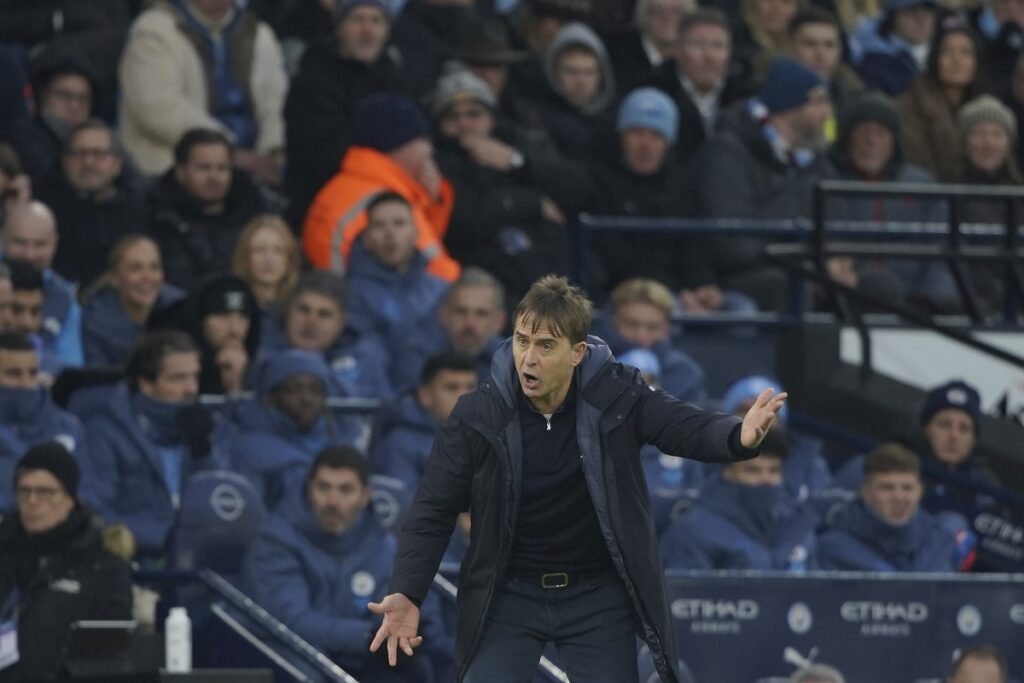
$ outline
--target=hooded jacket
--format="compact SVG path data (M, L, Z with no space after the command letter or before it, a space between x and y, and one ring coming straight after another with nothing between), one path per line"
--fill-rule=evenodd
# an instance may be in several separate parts
M388 352L383 340L373 334L365 333L350 326L345 329L337 340L325 353L325 357L333 372L339 395L343 397L389 399L393 390L388 374L389 361Z
M739 441L740 419L705 412L646 385L636 370L615 362L608 347L598 338L590 337L583 361L577 368L577 428L584 476L613 565L631 597L641 636L649 643L661 677L668 683L680 682L669 608L640 456L640 446L649 441L667 454L723 462L755 457L759 451L742 447ZM436 439L409 515L402 531L391 590L423 601L450 539L457 515L468 508L472 518L470 547L461 569L458 598L459 616L456 644L456 681L461 681L472 659L494 595L506 571L514 537L522 480L522 437L516 410L518 384L513 365L510 339L496 352L490 377L477 390L462 397Z
M316 268L333 270L342 274L347 268L352 248L357 238L367 226L366 206L381 192L391 191L401 195L410 203L418 233L417 249L428 258L430 272L448 281L454 281L459 275L459 264L448 255L442 242L447 231L454 201L454 194L447 180L442 179L439 198L431 197L425 188L386 154L368 147L350 147L341 161L340 170L317 194L305 219L302 236L303 251Z
M595 32L581 22L573 22L564 26L554 38L544 58L543 69L547 87L547 91L538 103L538 112L544 126L549 132L562 153L570 159L579 160L587 156L594 131L614 100L616 93L614 74L605 46ZM601 74L600 84L593 100L579 109L566 100L556 75L555 68L559 57L567 48L576 46L583 47L597 55Z
M880 31L885 17L866 19L855 31L851 39L851 48L854 53L854 63L859 76L867 87L877 89L889 95L899 95L908 89L914 77L920 72L911 50L911 46L899 37L891 33L884 37Z
M39 334L45 344L46 350L59 357L62 366L80 367L84 361L81 338L82 314L74 286L50 268L43 270L44 296L41 327Z
M667 569L744 569L802 571L815 568L815 530L819 517L808 507L798 505L782 486L748 486L728 481L717 475L703 487L700 498L689 511L663 533L661 543Z
M393 477L402 481L408 491L415 491L423 474L425 464L439 426L437 422L418 402L415 390L410 390L382 408L375 421L377 425L370 457L372 473Z
M369 508L361 512L351 527L339 536L322 532L301 487L286 499L277 512L269 517L247 551L242 570L243 583L249 595L315 648L328 654L347 670L358 675L370 657L369 644L379 621L367 608L369 601L378 602L388 593L396 547L394 537L382 530ZM426 603L423 616L424 633L435 637L424 647L430 650L444 646L446 639L439 628L435 602Z
M436 318L421 328L413 335L409 335L393 354L393 361L391 374L393 387L399 389L417 386L426 361L434 354L447 350L454 350L445 331ZM489 375L493 356L503 341L502 337L494 336L475 357L478 378L485 378Z
M108 285L101 288L86 300L83 306L82 337L86 366L117 367L123 365L143 330L143 326L136 323L130 318L120 304L116 290ZM164 284L153 307L158 310L181 299L185 294L174 285Z
M60 678L71 624L81 620L127 620L132 618L132 596L130 571L126 563L110 554L102 545L99 519L80 507L75 507L67 520L50 531L37 535L27 534L16 513L0 520L0 623L7 621L15 608L18 612L18 642L21 660L11 668L0 671L0 681L40 681Z
M354 245L349 263L347 313L356 328L379 335L392 349L399 342L402 334L410 329L419 329L432 319L449 286L447 281L427 271L428 260L417 251L407 271L403 273L383 265L368 252L360 241Z
M162 419L153 419L141 413L136 402L139 395L130 393L126 385L121 385L109 394L107 402L86 423L88 457L83 466L81 497L110 523L123 523L133 532L140 556L158 557L164 552L167 539L177 515L176 495L168 486L165 476L165 454L176 456L180 464L180 486L184 485L191 473L202 470L224 469L226 461L215 434L208 454L196 457L190 454L185 434L172 414L171 404L165 404Z
M821 568L830 570L881 571L953 572L957 569L956 540L952 532L940 524L937 518L922 509L907 523L899 526L888 524L872 512L860 498L837 510L827 530L818 539L818 557Z

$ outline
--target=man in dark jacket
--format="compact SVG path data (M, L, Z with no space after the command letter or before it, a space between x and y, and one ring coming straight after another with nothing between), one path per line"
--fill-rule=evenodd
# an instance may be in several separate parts
M456 660L457 680L472 683L529 679L547 642L556 641L561 662L572 679L597 683L637 681L635 641L638 633L648 642L663 681L679 682L671 623L639 452L645 442L655 443L664 453L720 462L752 458L786 397L764 392L744 420L707 413L648 386L635 369L616 363L607 347L587 335L591 322L590 301L563 278L549 275L536 283L516 309L514 335L495 356L490 379L461 399L437 439L400 540L390 595L370 608L385 618L370 648L376 651L386 640L392 664L399 648L409 656L419 644L417 602L422 603L451 535L457 514L468 509L472 518L470 547L461 572ZM560 627L551 629L542 615L553 612Z
M214 422L202 407L196 404L200 366L198 348L181 332L161 332L144 335L126 366L127 381L110 392L103 403L86 422L88 460L83 472L83 498L109 521L125 524L134 533L140 557L151 559L162 556L171 529L175 522L183 488L191 473L205 469L222 469L226 464L213 433Z
M129 620L132 613L131 577L126 563L110 554L103 546L98 519L80 505L77 496L79 470L74 460L61 445L51 443L33 448L18 463L14 483L17 499L17 513L0 521L0 633L15 618L19 659L11 666L0 670L0 681L40 681L60 678L71 625L79 620Z
M745 108L735 111L735 120L707 142L692 161L701 172L695 176L699 215L713 218L776 219L783 221L810 217L812 191L823 171L822 153L826 143L824 125L832 110L824 82L812 70L788 58L777 58L769 68L757 97L750 99ZM763 310L777 310L783 303L786 279L779 269L767 266L762 253L765 242L762 238L716 237L716 246L706 259L720 287L737 290L753 298Z
M232 170L233 146L222 133L213 130L193 129L185 134L174 149L175 165L152 186L147 202L147 227L160 248L166 280L179 287L188 288L194 280L205 274L229 270L236 242L246 223L254 216L266 210L267 206L259 190L244 172Z
M322 451L307 469L308 475L268 520L248 550L243 566L243 580L253 598L308 642L363 680L393 683L428 683L433 680L426 661L407 661L399 671L389 672L382 656L372 657L366 649L376 622L367 605L382 598L390 581L396 546L394 538L380 527L369 506L371 498L367 463L357 451L338 446ZM431 623L439 636L431 647L439 651L451 642L440 634L436 618Z
M405 393L381 409L376 421L377 426L370 459L373 473L398 478L409 492L415 491L423 474L427 457L439 427L448 417L460 397L476 388L478 379L475 361L470 356L454 351L443 351L428 359L416 388Z
M390 30L390 19L387 4L381 0L344 0L334 6L334 33L311 44L304 54L290 86L284 110L288 164L285 183L289 199L290 223L300 226L313 197L338 171L342 157L348 147L352 115L359 100L368 95L393 89L397 81L397 69L391 55L385 50Z
M957 570L958 560L956 532L942 519L919 508L924 491L921 479L920 462L915 454L899 444L889 443L875 448L864 460L864 478L859 497L833 514L828 529L818 538L820 568L855 571L918 571L951 572Z
M143 194L140 185L125 168L123 154L109 125L99 119L90 119L73 129L61 154L60 163L39 179L34 188L35 195L54 211L59 238L52 268L84 290L107 270L109 253L115 242L130 232L142 232L145 228Z

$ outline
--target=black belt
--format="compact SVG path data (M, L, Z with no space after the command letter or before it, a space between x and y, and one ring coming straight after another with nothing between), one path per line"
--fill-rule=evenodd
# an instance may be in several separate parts
M520 581L546 589L562 589L577 585L585 580L599 577L612 576L615 571L611 568L605 568L595 571L573 572L552 572L532 574L519 574L509 575L509 579Z

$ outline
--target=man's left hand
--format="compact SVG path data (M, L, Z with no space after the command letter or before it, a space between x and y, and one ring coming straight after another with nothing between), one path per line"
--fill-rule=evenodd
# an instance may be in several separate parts
M759 395L744 417L741 429L741 445L746 448L755 448L761 443L775 419L776 414L781 410L788 396L785 392L773 396L775 390L768 388Z

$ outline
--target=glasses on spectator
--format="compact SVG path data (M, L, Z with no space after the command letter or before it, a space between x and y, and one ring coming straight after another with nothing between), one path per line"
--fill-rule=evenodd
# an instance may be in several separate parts
M81 93L61 88L55 88L48 92L49 96L62 100L69 103L78 104L85 106L89 106L92 101L91 93Z
M43 502L48 502L52 500L61 493L61 489L52 487L40 487L18 486L15 491L17 498L23 500L27 500L34 497Z
M71 158L78 159L82 159L93 158L99 160L108 158L114 154L113 149L95 149L83 148L81 149L70 149L66 150L65 155Z

